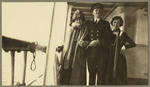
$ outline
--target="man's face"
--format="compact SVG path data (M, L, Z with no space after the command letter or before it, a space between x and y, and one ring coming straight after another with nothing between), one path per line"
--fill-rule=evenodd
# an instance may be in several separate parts
M99 8L95 8L93 11L93 14L95 18L100 18L102 15L103 10Z

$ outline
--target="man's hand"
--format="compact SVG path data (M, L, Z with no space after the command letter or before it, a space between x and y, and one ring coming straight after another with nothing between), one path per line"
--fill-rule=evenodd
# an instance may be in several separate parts
M95 46L100 45L99 40L92 40L94 41L90 42L89 46L92 47L97 47Z

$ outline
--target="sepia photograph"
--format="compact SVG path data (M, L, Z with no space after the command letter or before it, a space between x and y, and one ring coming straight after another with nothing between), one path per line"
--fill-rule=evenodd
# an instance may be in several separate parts
M2 12L1 10L2 18L2 51L1 70L2 86L100 86L137 86L149 86L149 49L148 34L149 30L148 25L148 8L148 1L133 2L129 1L128 2L110 1L102 1L84 1L48 2L43 2L39 1L35 2L1 2Z

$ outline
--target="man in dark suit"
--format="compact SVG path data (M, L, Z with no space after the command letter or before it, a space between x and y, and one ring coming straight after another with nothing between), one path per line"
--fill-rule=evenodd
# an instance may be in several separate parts
M101 16L102 16L103 8L104 8L102 4L98 3L97 3L93 5L92 4L91 10L94 17L93 16L93 20L90 20L86 22L87 27L88 31L88 35L85 38L85 40L89 41L91 43L88 45L87 52L87 58L89 74L89 85L95 85L96 75L97 73L97 83L98 85L102 85L105 84L106 73L107 67L108 56L107 56L109 52L109 40L111 32L110 25L108 21L103 20Z

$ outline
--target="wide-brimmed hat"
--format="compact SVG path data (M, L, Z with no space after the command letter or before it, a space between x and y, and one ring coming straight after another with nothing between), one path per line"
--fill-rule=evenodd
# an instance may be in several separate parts
M91 6L91 10L92 12L95 8L99 8L103 10L104 8L104 6L100 3L96 3Z
M73 15L72 17L72 21L76 21L75 20L80 18L84 21L85 21L85 17L83 13L79 10L76 10Z

